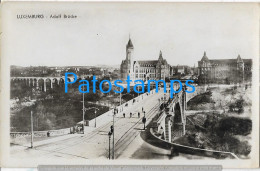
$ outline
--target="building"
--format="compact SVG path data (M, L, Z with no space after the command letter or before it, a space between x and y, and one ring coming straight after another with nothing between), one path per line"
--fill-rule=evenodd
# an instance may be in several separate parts
M236 59L222 59L210 60L207 56L205 51L204 54L202 58L198 63L198 78L200 83L240 83L246 81L251 81L252 73L252 59L242 59L239 54Z
M130 76L131 80L141 80L146 81L150 79L155 80L165 79L170 77L171 66L167 63L166 59L163 59L162 53L160 50L159 57L157 60L140 60L138 61L134 60L134 47L132 42L130 38L126 46L126 59L121 62L120 68L121 78L122 80L126 80L128 75Z
M174 75L178 74L182 75L186 75L191 73L191 67L190 67L186 65L178 65L176 66L172 66L173 68L173 74L176 74Z

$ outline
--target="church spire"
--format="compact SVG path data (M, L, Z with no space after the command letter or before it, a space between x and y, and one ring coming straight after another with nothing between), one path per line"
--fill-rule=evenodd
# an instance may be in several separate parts
M162 51L160 49L159 58L159 59L163 59L162 55Z
M237 62L243 62L242 57L241 59L240 53L237 58Z

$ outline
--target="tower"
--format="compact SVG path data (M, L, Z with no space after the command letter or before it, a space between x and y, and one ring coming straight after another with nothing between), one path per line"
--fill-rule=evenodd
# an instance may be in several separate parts
M130 64L133 60L133 55L134 47L132 43L131 38L129 38L129 40L126 46L126 59Z
M156 70L157 70L157 79L163 79L162 71L163 59L162 55L162 51L160 49L159 55L158 62Z
M238 72L237 76L238 82L244 82L244 63L241 57L239 56L241 55L238 55L237 60L237 74Z
M161 61L163 60L162 53L162 51L160 49L159 58L158 60Z
M130 37L129 36L129 40L126 46L126 55L127 71L127 75L129 75L131 80L134 80L135 76L134 78L134 64L133 57L134 47Z

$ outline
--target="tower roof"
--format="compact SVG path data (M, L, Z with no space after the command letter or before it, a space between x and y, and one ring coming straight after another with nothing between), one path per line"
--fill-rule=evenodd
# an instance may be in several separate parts
M241 59L240 55L238 55L237 60L237 62L243 62L242 57Z
M134 48L133 44L131 40L131 39L130 37L126 47L129 48Z
M206 56L206 52L204 50L204 54L201 60L202 61L209 61L208 57Z
M162 51L160 50L159 56L159 60L163 61L161 60L163 60L162 54Z

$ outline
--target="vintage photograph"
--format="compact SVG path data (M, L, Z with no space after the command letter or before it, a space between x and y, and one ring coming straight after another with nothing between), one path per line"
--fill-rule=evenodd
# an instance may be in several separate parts
M92 164L102 164L119 161L123 164L178 164L182 163L219 164L225 167L251 168L258 167L259 129L259 113L258 108L259 90L259 5L254 3L106 3L7 3L3 5L2 17L4 25L1 33L2 48L1 63L2 67L1 86L1 126L4 128L1 133L1 142L6 148L1 150L2 163L7 166L36 166L40 164Z

